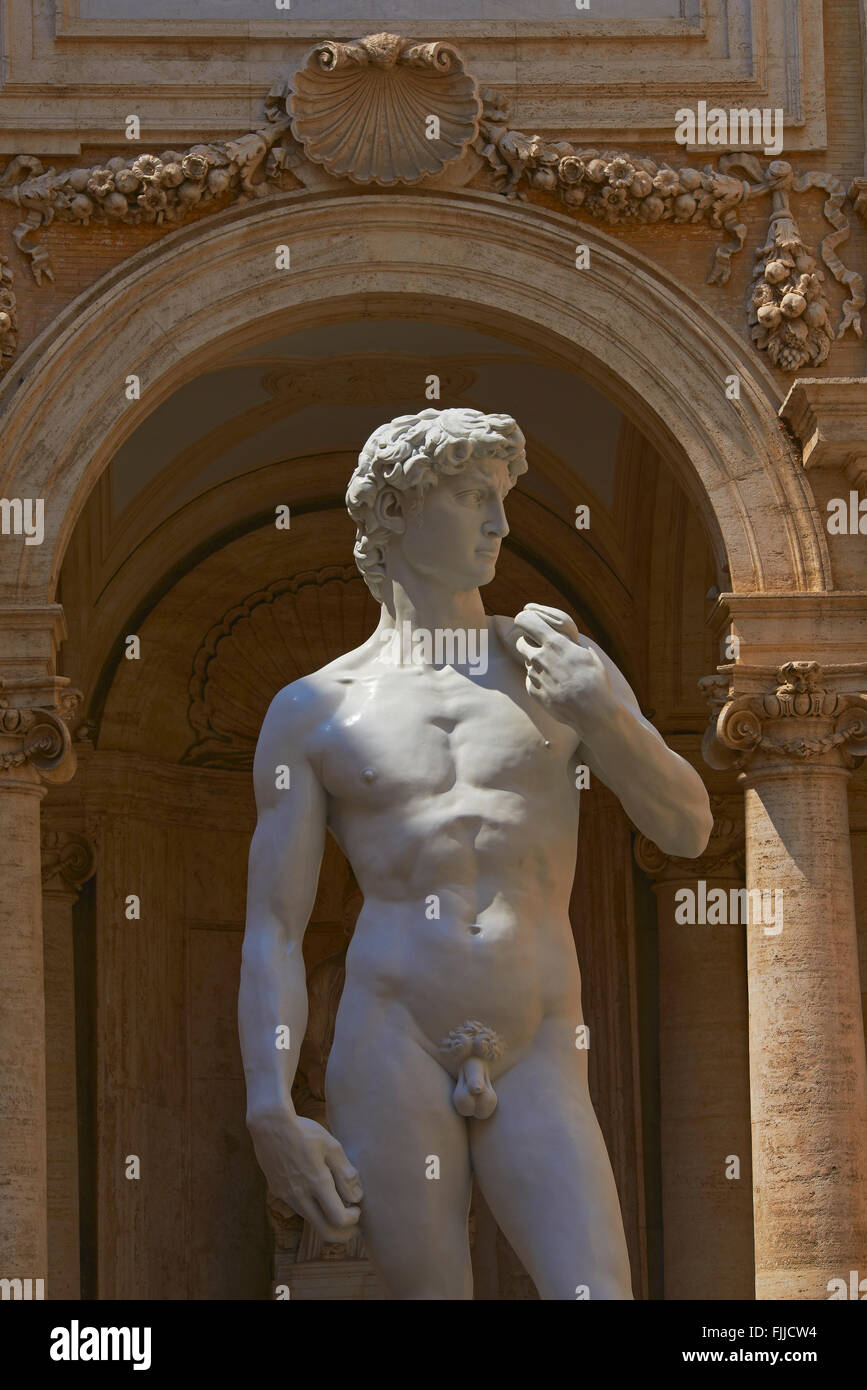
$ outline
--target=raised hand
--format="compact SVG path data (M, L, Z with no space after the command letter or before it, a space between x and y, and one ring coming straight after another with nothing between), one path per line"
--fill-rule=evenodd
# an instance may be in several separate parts
M526 687L552 717L582 732L592 725L609 717L616 709L616 699L605 667L596 652L580 644L580 635L576 625L566 612L537 604L527 604L516 617L507 644L526 667Z

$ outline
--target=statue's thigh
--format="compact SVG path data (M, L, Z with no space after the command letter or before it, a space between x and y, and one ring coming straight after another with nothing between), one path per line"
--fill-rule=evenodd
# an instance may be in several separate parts
M590 1299L628 1299L632 1298L629 1264L617 1191L607 1151L586 1087L586 1068L568 1052L568 1033L543 1025L531 1051L496 1081L498 1107L490 1119L468 1121L472 1162L481 1190L497 1222L532 1277L542 1299L575 1299L586 1286Z
M471 1179L466 1121L454 1111L451 1101L453 1081L435 1059L398 1027L381 1021L345 1038L336 1037L329 1061L326 1088L329 1126L358 1170L363 1184L362 1229L367 1249L393 1299L471 1299L472 1279L467 1229Z

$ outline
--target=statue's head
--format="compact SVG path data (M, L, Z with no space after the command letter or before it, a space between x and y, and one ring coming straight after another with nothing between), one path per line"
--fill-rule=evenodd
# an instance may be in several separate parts
M358 529L353 555L373 597L382 602L389 545L411 546L423 565L426 554L452 560L459 587L472 587L491 580L501 537L507 533L501 499L527 469L524 435L514 420L506 414L486 414L467 407L442 410L427 409L417 414L401 416L375 430L363 448L346 492L346 505ZM480 534L492 538L486 555L478 550ZM438 493L435 507L424 507L425 498L435 488Z

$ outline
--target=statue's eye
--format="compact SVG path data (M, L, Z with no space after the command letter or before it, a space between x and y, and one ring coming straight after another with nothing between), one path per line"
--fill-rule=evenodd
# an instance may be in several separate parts
M473 505L478 504L482 498L482 493L478 490L471 491L460 494L459 500L466 502Z

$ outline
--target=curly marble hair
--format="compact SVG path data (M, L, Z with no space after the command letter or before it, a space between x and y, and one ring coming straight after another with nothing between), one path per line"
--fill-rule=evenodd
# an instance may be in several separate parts
M504 414L486 414L470 408L453 408L444 410L427 409L413 415L401 416L377 428L364 446L346 492L346 505L357 528L354 556L358 567L375 600L381 601L383 582L386 578L385 553L393 533L376 519L376 498L386 487L411 495L410 516L419 515L425 492L435 485L439 476L458 474L471 459L498 457L507 463L512 484L528 469L524 436L514 419Z

